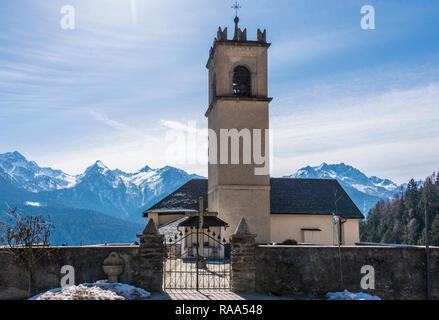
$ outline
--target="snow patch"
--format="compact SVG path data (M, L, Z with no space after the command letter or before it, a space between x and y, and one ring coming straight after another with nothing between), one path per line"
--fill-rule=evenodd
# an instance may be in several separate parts
M329 300L381 300L379 297L360 292L358 293L353 293L345 289L343 292L328 292L325 297Z
M130 180L131 180L131 182L137 186L139 186L145 181L150 179L155 175L157 174L156 170L152 170L148 172L140 172L132 176Z
M101 280L94 283L85 283L69 287L52 289L48 291L29 298L29 300L143 300L150 297L150 293L142 289L129 285L121 283L108 283L107 280Z
M40 207L43 205L39 204L41 203L35 202L26 201L25 204L26 205L36 207Z

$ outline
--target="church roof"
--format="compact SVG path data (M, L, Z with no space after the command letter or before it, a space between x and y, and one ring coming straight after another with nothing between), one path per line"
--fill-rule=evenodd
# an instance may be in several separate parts
M361 212L341 186L336 179L310 179L288 178L270 178L270 210L272 214L303 214L324 215L331 214L337 210L337 214L345 218L365 218ZM150 212L166 213L171 212L185 212L198 211L198 199L200 196L204 198L204 205L208 208L208 199L207 195L208 187L208 183L207 179L192 179L178 189L144 212L144 217ZM337 206L335 206L335 199L337 199Z
M214 227L228 227L228 224L222 220L215 216L205 216L204 219L203 224L203 228ZM193 216L183 221L178 224L178 226L183 227L195 227L199 225L199 217L197 216Z
M270 181L271 188L270 195L270 209L272 214L288 214L292 213L299 214L331 214L335 212L345 218L364 218L364 216L336 179L308 179L286 178L272 178ZM337 198L337 205L334 203Z
M175 191L151 207L143 213L151 212L160 213L177 213L194 212L198 212L198 197L204 197L204 205L207 209L208 206L207 201L207 187L208 179L192 179Z

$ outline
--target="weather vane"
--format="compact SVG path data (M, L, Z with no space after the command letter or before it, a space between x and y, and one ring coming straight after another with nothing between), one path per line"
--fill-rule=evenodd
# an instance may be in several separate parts
M235 2L232 6L231 8L235 10L236 16L237 17L238 10L242 8L239 4L238 2Z

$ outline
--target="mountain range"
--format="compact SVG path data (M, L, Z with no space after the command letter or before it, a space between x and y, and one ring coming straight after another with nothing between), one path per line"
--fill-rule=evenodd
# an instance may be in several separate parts
M127 173L117 169L111 170L100 161L87 168L84 173L75 176L50 168L39 167L34 161L29 161L18 151L10 153L0 154L0 215L6 213L8 208L18 207L29 213L48 213L56 226L51 242L58 243L79 244L80 234L87 244L110 242L124 242L136 240L136 235L141 231L146 221L142 218L142 211L160 200L188 181L194 178L203 178L194 174L189 174L180 169L168 166L156 170L146 166L134 173ZM96 238L95 233L87 232L90 226L101 226L100 237Z
M80 235L86 244L109 242L129 242L135 240L135 235L141 231L145 223L141 216L142 211L153 205L191 179L204 177L188 173L180 169L168 166L156 169L146 166L133 173L128 173L117 169L111 170L101 161L97 161L80 175L71 175L59 170L39 167L34 161L30 161L16 151L0 155L0 215L5 213L8 208L18 207L31 214L48 213L56 226L51 240L55 243L79 244ZM343 163L337 164L328 164L324 163L317 167L306 166L285 178L310 178L337 179L359 208L365 214L381 199L390 199L405 185L399 186L390 180L367 176L359 170Z
M94 210L103 212L114 217L134 222L142 222L141 214L142 210L152 205L191 179L201 177L170 166L157 169L153 169L147 166L134 173L127 173L117 169L111 170L100 161L87 168L84 173L75 176L49 168L42 168L32 161L28 161L20 152L0 154L0 175L17 188L27 191L26 197L20 197L21 203L11 203L11 205L24 205L45 206L52 205Z
M369 210L381 199L392 199L398 193L406 188L406 184L399 185L388 179L382 179L375 176L369 177L357 169L344 163L336 164L332 164L322 163L321 165L313 167L309 166L300 169L293 174L285 177L286 178L308 178L331 179L336 179L342 186L357 206L363 213L366 216Z

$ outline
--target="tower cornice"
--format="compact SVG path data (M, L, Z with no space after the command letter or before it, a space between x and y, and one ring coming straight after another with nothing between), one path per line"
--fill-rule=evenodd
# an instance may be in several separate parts
M205 116L208 117L210 112L214 107L216 103L217 102L226 100L233 101L233 100L238 102L241 101L257 101L270 102L274 99L272 97L256 96L251 96L247 97L243 96L236 96L231 95L227 96L216 96L216 98L209 106L206 112L205 111Z

